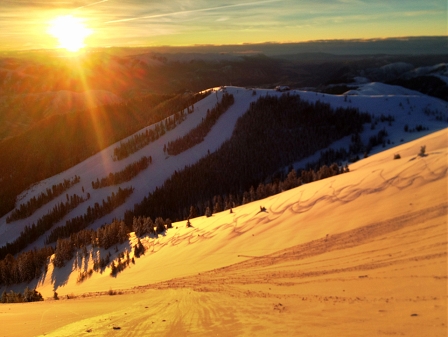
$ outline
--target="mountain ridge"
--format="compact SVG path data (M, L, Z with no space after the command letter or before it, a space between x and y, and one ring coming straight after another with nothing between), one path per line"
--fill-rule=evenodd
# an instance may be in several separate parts
M113 150L121 141L110 146L104 150L76 166L42 182L19 196L20 203L26 202L30 198L64 179L71 179L75 176L81 176L82 181L79 186L71 188L67 193L72 193L76 190L83 190L81 195L90 194L91 199L76 209L70 216L74 217L83 214L88 206L105 199L109 194L120 186L125 187L132 184L136 189L133 194L131 201L115 210L105 217L95 222L91 228L96 228L102 224L109 223L115 218L123 218L125 209L129 209L128 203L132 205L142 200L148 193L158 187L176 171L183 169L187 165L191 165L210 152L216 151L224 140L231 137L234 123L244 113L250 102L257 100L259 96L268 95L280 96L282 93L266 89L249 89L234 87L227 87L226 89L220 88L203 100L195 104L195 112L187 116L188 120L141 150L133 154L127 160L115 162L113 158ZM422 99L422 94L404 89L399 89L399 95L366 95L361 91L355 95L339 96L297 91L291 91L290 94L297 94L304 99L312 102L328 100L333 107L346 106L362 108L366 102L373 103L368 109L379 118L391 113L398 108L407 114L401 113L395 116L401 120L394 122L398 125L392 126L394 133L390 135L389 140L390 144L382 144L388 147L401 142L405 139L410 140L417 136L442 128L445 122L436 120L435 116L425 114L425 111L438 111L442 113L442 109L446 108L446 103L432 98ZM224 92L229 92L235 95L235 104L224 114L206 137L204 141L193 148L176 156L167 156L163 150L165 144L191 129L204 118L208 107L218 101L219 97ZM140 174L131 182L97 190L90 189L90 182L114 172L118 171L134 161L139 160L142 155L151 156L154 162L146 171L150 172L150 181L146 178L148 174ZM13 224L5 224L6 215L0 219L3 244L13 239L24 228L25 224L30 224L30 219L21 220ZM406 132L403 128L405 123L409 124L410 130L415 126L410 123L413 112L415 120L421 124L422 119L425 115L426 121L423 126L429 130L419 133ZM364 85L370 92L374 87L377 92L386 93L400 88L377 83ZM370 136L377 134L376 130L366 130L362 140L366 144ZM47 208L42 208L34 215L34 219L46 213ZM54 203L62 201L65 196L61 196L46 207L53 207ZM348 146L346 138L341 144ZM385 130L390 127L386 121ZM13 225L15 234L10 230ZM137 132L144 132L147 128ZM303 164L298 163L296 168ZM253 95L254 91L258 94Z

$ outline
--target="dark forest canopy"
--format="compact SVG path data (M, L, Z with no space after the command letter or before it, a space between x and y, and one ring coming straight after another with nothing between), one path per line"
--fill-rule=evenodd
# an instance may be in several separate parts
M199 215L203 213L206 206L213 207L212 199L218 195L230 194L237 195L262 182L274 179L273 174L279 170L324 148L336 140L348 135L357 134L362 131L363 123L371 123L371 116L354 108L333 108L328 104L320 102L310 103L302 100L296 95L282 95L281 97L273 96L260 97L237 122L231 139L223 144L219 150L207 156L194 165L185 167L181 172L176 172L159 188L149 195L127 215L132 218L130 214L168 217L178 220L188 217L190 205L202 204ZM343 154L346 158L351 155L349 149ZM328 156L327 160L334 160L335 156ZM320 162L329 166L332 162Z

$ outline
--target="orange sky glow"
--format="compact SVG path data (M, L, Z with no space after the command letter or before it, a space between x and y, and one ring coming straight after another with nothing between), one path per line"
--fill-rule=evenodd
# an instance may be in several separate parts
M447 4L445 0L410 1L382 0L373 2L360 0L317 1L303 0L219 1L201 0L188 3L176 0L162 3L154 3L140 0L120 1L113 0L91 1L19 1L5 0L0 15L0 29L3 35L0 50L13 50L59 48L75 51L85 46L94 47L122 46L126 47L145 46L186 46L200 44L233 44L275 42L283 43L335 39L363 39L414 36L447 36Z

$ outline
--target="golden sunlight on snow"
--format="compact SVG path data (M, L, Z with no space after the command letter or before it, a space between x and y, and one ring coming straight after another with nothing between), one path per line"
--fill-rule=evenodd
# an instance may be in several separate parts
M8 336L107 336L118 333L128 336L257 336L261 335L308 336L447 336L447 197L448 129L441 131L370 157L351 165L348 173L308 184L269 198L216 214L209 218L201 217L190 220L193 228L186 228L185 222L176 223L163 237L142 240L147 249L144 255L115 277L106 269L102 274L96 273L81 283L77 283L78 265L67 266L55 273L51 265L36 289L44 295L45 301L23 304L5 304L1 306L2 331L8 331ZM426 146L426 156L418 155L421 146ZM60 297L58 301L52 299L55 287ZM394 161L394 154L400 154L401 158ZM260 212L260 206L266 207L266 211Z

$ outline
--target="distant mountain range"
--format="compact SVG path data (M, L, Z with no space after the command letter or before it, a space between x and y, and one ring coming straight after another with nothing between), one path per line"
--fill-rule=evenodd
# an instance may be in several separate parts
M248 87L273 88L278 85L287 85L293 88L307 88L318 91L339 94L348 90L347 85L353 85L361 81L375 81L396 84L447 100L448 96L446 62L448 53L445 37L418 38L357 41L319 41L295 44L271 44L228 46L200 46L181 48L116 48L92 50L72 57L63 57L55 51L31 51L10 53L0 57L0 140L24 132L42 119L52 115L88 109L107 104L115 104L130 99L140 98L148 94L170 94L188 91L195 92L219 85L232 85ZM354 51L363 49L366 53L359 53Z

